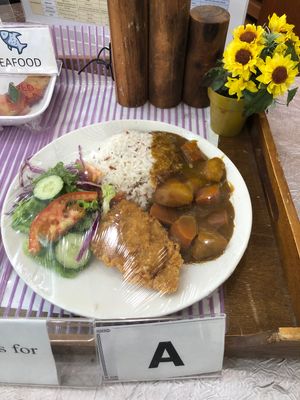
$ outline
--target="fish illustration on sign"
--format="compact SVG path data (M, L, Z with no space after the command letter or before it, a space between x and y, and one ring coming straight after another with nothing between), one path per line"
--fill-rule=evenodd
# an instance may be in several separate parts
M17 53L22 54L23 50L27 47L27 44L23 43L22 44L18 38L18 37L22 35L18 32L12 31L0 30L0 36L3 42L7 45L8 49L12 51L13 47L14 48L19 52Z

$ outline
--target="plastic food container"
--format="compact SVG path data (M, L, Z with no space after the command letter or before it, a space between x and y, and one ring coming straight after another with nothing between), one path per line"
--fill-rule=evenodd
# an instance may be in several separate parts
M40 100L31 105L27 113L23 115L17 115L13 116L9 115L0 116L0 126L11 126L21 125L29 123L33 121L42 115L49 105L52 97L57 77L58 76L54 75L49 77L49 81L42 96ZM13 82L15 86L19 84L25 80L26 76L25 77L21 75L9 76L3 75L0 80L0 97L8 92L8 87L10 82Z

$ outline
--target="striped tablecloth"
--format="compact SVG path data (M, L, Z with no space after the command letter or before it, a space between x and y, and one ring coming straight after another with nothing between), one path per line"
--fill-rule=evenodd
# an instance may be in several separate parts
M128 108L122 107L116 102L114 84L103 66L97 65L97 72L84 72L78 76L79 59L84 60L88 57L94 58L101 47L108 45L109 36L105 28L93 27L59 27L52 28L54 46L57 54L63 57L63 66L67 66L67 58L72 58L68 68L63 68L56 85L50 106L40 119L29 126L17 127L7 127L0 131L0 208L1 210L5 195L13 178L17 174L22 161L55 139L77 128L99 122L117 119L141 119L163 121L183 127L217 144L217 138L209 129L209 114L207 109L195 109L182 103L175 108L165 110L157 108L148 103L138 108ZM14 315L18 317L23 309L28 317L35 311L37 316L45 315L52 316L71 316L68 312L53 305L34 293L15 273L12 266L7 258L1 240L0 247L0 306L3 316ZM223 312L223 299L221 287L207 298L179 313L183 315L202 315Z

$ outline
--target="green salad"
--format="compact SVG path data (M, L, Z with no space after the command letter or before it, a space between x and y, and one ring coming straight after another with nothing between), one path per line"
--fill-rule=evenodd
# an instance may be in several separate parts
M110 201L116 194L114 187L108 184L102 185L98 182L90 181L83 162L79 162L69 165L59 162L55 166L44 171L39 170L29 179L30 184L25 186L21 178L23 192L16 201L11 212L11 225L13 229L26 235L23 246L24 255L31 257L39 264L56 272L65 278L72 278L88 266L91 256L90 243L97 228L102 213L106 213L110 205ZM36 170L31 167L31 172ZM24 173L24 168L20 170Z

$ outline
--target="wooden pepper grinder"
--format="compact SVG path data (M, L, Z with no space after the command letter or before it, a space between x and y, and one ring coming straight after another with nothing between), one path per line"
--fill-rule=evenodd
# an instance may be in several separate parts
M107 0L112 48L113 67L116 84L117 100L122 106L129 107L137 107L143 105L148 99L148 0Z
M187 104L194 107L206 107L210 104L207 94L207 88L202 85L203 78L210 68L214 67L218 59L222 58L230 17L230 14L224 9L220 7L207 5L208 6L198 6L192 9L190 13L189 38L188 40L185 67L184 85L183 92L183 101Z
M149 0L149 100L154 106L162 108L168 108L176 106L181 100L182 96L182 92L185 56L188 28L190 5L190 0Z

